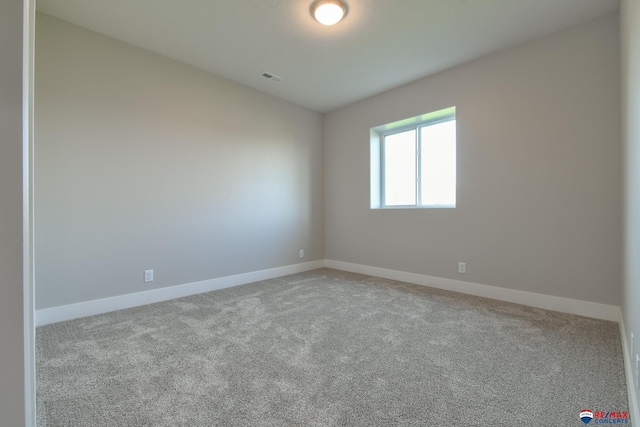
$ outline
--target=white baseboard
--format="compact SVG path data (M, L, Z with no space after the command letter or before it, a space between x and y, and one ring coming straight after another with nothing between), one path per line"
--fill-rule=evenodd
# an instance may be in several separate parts
M619 318L619 307L615 306L579 300L522 291L455 280L362 265L330 260L326 260L326 267L346 271L368 275L462 293L534 307L555 311L617 322Z
M634 377L635 364L632 359L633 355L630 349L623 317L621 309L619 312L619 325L623 350L623 354L625 366L626 377L631 423L632 426L640 426L640 408L638 405L638 396L636 390Z
M394 270L330 260L315 261L219 278L96 300L62 306L36 310L35 315L35 322L37 326L119 310L216 290L325 267L406 282L524 305L611 321L619 321L619 308L615 306L485 285Z
M129 308L183 297L269 279L307 271L324 267L324 260L308 262L263 270L180 285L173 286L135 293L44 309L36 310L35 315L35 325L39 326Z

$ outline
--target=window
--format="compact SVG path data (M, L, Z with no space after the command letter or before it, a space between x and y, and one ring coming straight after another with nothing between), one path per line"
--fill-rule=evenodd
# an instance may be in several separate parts
M456 126L455 107L377 127L371 129L371 208L454 208L456 204Z

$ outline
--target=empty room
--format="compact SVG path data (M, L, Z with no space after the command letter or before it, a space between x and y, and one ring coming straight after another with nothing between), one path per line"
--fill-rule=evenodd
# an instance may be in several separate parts
M639 424L640 326L640 5L637 0L258 0L164 1L10 0L1 8L0 90L3 95L2 142L0 146L0 338L0 426L477 426Z

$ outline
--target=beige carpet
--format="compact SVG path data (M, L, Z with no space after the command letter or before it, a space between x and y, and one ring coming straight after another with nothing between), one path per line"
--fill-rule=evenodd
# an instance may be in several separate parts
M305 273L117 312L37 328L37 392L38 426L524 426L580 426L579 411L586 408L596 411L628 411L620 338L617 324L441 291L424 287L326 269Z

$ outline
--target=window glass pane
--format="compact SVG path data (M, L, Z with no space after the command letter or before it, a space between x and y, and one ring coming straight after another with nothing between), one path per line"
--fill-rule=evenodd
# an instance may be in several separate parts
M384 184L385 204L388 206L411 205L416 205L416 130L408 131L386 136L384 140Z
M456 121L453 120L420 128L421 135L421 159L421 205L456 205Z

